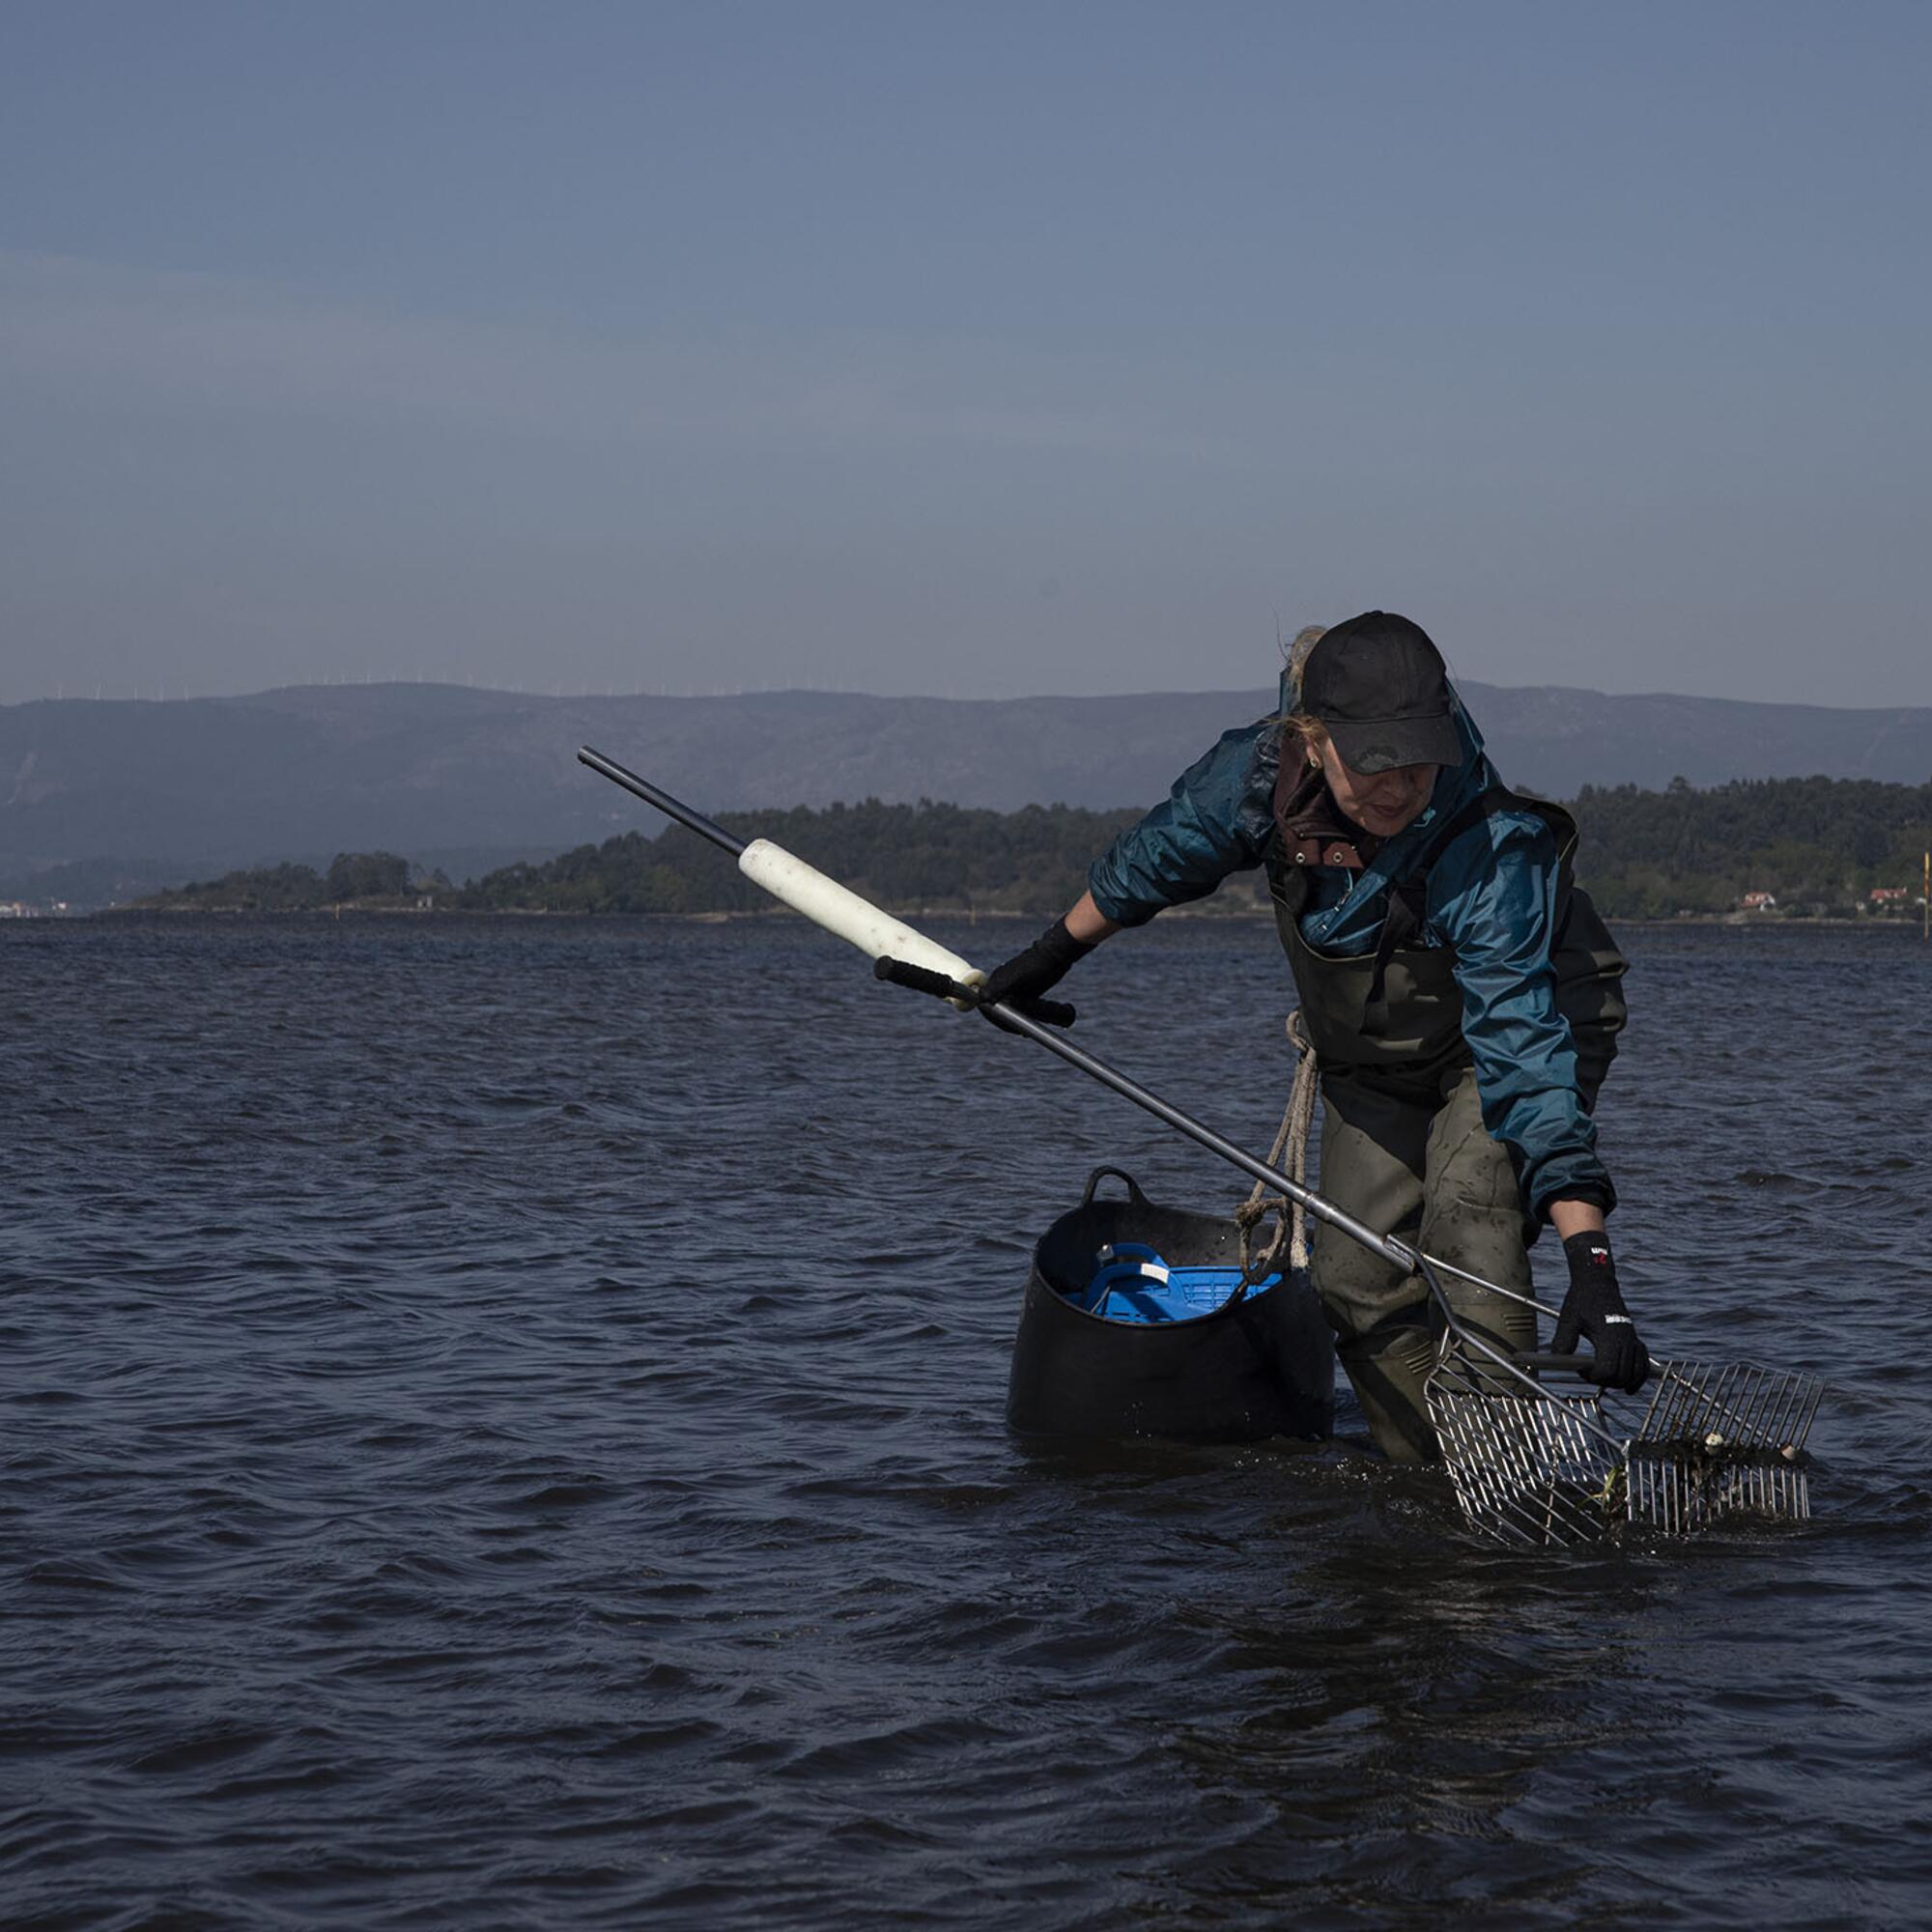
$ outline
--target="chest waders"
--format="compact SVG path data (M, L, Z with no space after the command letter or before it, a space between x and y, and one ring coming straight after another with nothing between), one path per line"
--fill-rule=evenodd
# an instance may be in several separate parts
M1323 1194L1371 1226L1520 1293L1531 1289L1526 1244L1536 1235L1510 1153L1485 1127L1451 946L1421 946L1426 871L1398 880L1376 952L1354 957L1325 952L1307 942L1299 925L1310 889L1307 867L1290 863L1279 836L1266 858L1279 932L1296 986L1304 1028L1317 1057L1324 1107L1320 1185ZM1422 1399L1437 1338L1418 1284L1368 1250L1319 1223L1313 1230L1312 1274L1376 1443L1395 1461L1427 1461L1437 1453ZM1571 878L1576 824L1562 809L1496 788L1475 801L1444 830L1441 846L1482 816L1503 810L1535 811L1550 828L1560 855L1552 957L1556 1008L1569 1024L1577 1053L1578 1088L1587 1108L1607 1070L1627 1011L1619 983L1627 965L1587 895ZM1515 1349L1535 1347L1531 1311L1462 1283L1451 1293L1459 1316Z

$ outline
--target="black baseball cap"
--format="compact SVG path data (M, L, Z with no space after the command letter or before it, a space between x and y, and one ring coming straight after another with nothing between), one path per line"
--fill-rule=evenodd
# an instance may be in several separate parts
M1299 708L1325 724L1343 761L1357 773L1372 774L1412 764L1461 765L1463 754L1443 659L1425 632L1412 621L1393 613L1373 610L1329 629L1313 647L1302 672Z

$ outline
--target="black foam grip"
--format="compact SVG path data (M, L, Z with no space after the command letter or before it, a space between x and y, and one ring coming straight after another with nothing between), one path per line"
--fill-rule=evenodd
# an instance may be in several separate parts
M972 998L971 990L957 983L942 973L882 955L874 961L875 978L940 998Z
M878 979L942 999L962 1000L986 1012L979 987L964 985L936 971L886 956L875 959L873 972ZM1043 1024L1066 1028L1075 1022L1075 1009L1067 1003L1039 999L1017 1005L1014 1009Z

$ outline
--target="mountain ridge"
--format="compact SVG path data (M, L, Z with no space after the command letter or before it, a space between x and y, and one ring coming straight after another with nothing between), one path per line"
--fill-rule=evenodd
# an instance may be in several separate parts
M159 700L41 699L0 708L0 896L62 865L135 861L156 884L281 859L327 863L336 852L388 848L452 871L551 854L648 821L645 810L576 764L576 748L588 741L707 812L880 799L892 804L925 798L1002 810L1053 802L1104 810L1151 804L1221 733L1273 710L1272 689L997 699L901 697L793 690L723 696L549 696L444 684L291 686L235 696ZM1881 711L1466 682L1461 687L1507 781L1553 797L1573 797L1580 785L1819 776L1923 783L1932 774L1932 706Z

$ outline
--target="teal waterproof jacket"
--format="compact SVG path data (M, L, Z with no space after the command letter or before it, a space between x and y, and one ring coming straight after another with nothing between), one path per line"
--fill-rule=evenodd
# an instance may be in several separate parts
M1426 909L1422 933L1406 944L1454 947L1453 972L1463 996L1463 1034L1473 1061L1487 1130L1511 1151L1530 1211L1543 1219L1552 1200L1580 1197L1609 1209L1615 1192L1596 1151L1596 1131L1580 1092L1572 1031L1555 1005L1550 947L1555 928L1559 857L1554 837L1541 816L1527 810L1499 810L1454 826L1463 807L1499 784L1473 721L1456 697L1456 718L1464 754L1458 768L1443 767L1427 809L1358 870L1315 867L1299 923L1303 939L1325 953L1352 956L1374 953L1387 914L1390 883L1422 876ZM1089 888L1101 913L1123 926L1140 925L1166 908L1205 896L1231 873L1262 865L1276 831L1273 807L1282 743L1281 725L1272 718L1227 733L1174 784L1169 798L1120 836L1090 869Z

